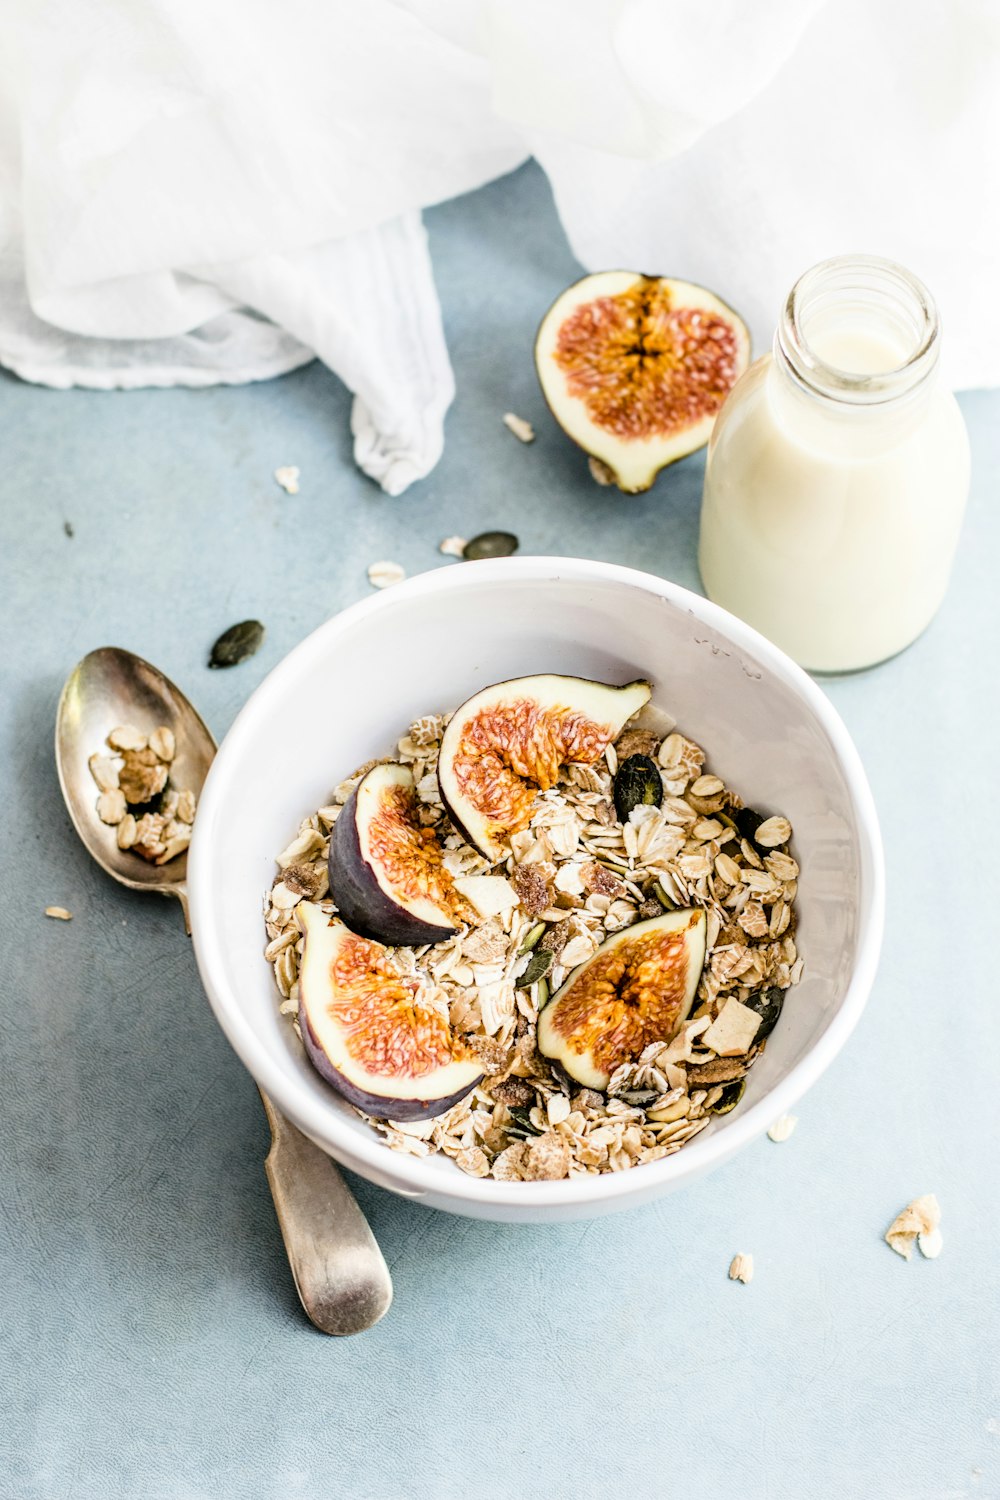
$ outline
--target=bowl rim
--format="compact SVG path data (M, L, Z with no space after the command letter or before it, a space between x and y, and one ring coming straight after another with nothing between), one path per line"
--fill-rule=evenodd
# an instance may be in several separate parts
M759 1135L808 1091L840 1052L861 1016L877 971L885 919L884 856L876 808L860 756L839 713L808 674L761 634L710 600L656 575L616 564L577 558L527 556L477 561L432 569L394 586L390 595L397 601L404 593L414 598L493 582L536 580L614 583L658 596L726 636L736 647L745 649L803 699L827 735L843 773L856 820L859 847L858 958L839 1009L809 1052L760 1100L716 1135L696 1137L681 1151L635 1170L534 1183L477 1179L456 1169L447 1178L423 1159L388 1149L375 1131L357 1132L324 1104L294 1087L243 1015L227 981L220 934L211 917L212 889L209 835L216 805L289 669L323 657L336 637L388 604L382 592L346 607L320 625L278 662L251 695L224 737L203 788L188 864L192 936L200 975L215 1017L242 1062L287 1118L344 1165L401 1196L528 1211L548 1206L560 1210L635 1197L650 1198L726 1160Z

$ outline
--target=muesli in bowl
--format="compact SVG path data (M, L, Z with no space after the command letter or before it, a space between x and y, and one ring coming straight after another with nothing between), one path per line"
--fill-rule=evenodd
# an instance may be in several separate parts
M485 688L451 714L430 713L411 724L391 755L360 767L308 816L278 860L279 873L265 903L267 947L282 1005L316 1068L396 1150L419 1156L441 1152L472 1176L533 1181L618 1171L676 1153L717 1115L735 1108L802 966L794 940L798 865L788 850L792 826L779 813L764 817L706 769L706 753L653 706L646 681L615 687L570 677L536 675Z

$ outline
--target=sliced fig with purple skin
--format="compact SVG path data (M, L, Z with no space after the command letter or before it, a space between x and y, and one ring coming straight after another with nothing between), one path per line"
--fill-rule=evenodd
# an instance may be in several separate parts
M553 788L563 767L572 762L590 765L597 761L627 721L649 701L652 686L643 679L618 687L570 676L540 675L508 680L481 690L457 709L443 735L438 762L438 779L442 799L452 821L470 843L495 864L506 853L510 835L528 825L538 790Z
M438 943L453 935L472 914L443 865L443 851L434 831L421 825L413 775L409 769L399 764L379 764L366 774L350 797L334 827L329 854L329 889L344 922L356 933L391 946Z
M632 493L649 489L661 469L707 444L720 406L750 362L749 330L735 312L708 290L688 282L627 271L607 271L586 276L563 292L544 317L536 339L535 362L543 393L556 420L571 439L608 471L618 489Z
M299 1024L307 1055L321 1076L351 1104L376 1118L409 1121L434 1117L450 1109L483 1079L483 1066L437 1011L421 1005L418 985L395 972L386 949L353 932L312 903L302 902L296 910L306 938L299 974Z
M706 917L703 909L685 909L634 924L606 940L590 959L575 968L539 1015L537 1030L538 1051L559 1063L574 1080L594 1090L605 1090L614 1071L622 1064L634 1061L650 1043L669 1041L690 1012L706 956Z

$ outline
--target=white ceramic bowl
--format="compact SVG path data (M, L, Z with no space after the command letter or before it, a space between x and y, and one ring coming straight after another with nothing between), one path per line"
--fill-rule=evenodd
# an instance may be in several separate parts
M189 864L191 919L200 972L216 1016L244 1064L289 1118L341 1163L394 1192L452 1212L502 1220L543 1220L590 1216L642 1202L680 1186L730 1158L798 1100L832 1062L859 1018L875 974L883 927L884 871L877 817L862 766L842 721L812 679L761 636L713 604L654 576L588 560L523 558L455 565L428 573L357 604L327 622L284 659L255 692L228 733L204 787ZM467 1176L443 1157L417 1158L391 1151L315 1073L279 1007L269 967L263 958L262 897L274 877L274 858L300 823L356 765L387 750L415 716L454 707L486 683L543 670L615 682L648 676L655 698L708 753L711 767L758 809L783 812L794 824L794 852L801 865L798 941L806 966L736 1112L718 1119L675 1156L625 1172L545 1183L504 1183Z

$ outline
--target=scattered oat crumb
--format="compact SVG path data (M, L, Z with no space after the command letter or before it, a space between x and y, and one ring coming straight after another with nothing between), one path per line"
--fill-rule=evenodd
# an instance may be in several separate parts
M440 542L438 550L444 555L463 559L465 548L468 540L459 536L448 536Z
M47 917L63 921L68 921L72 920L72 913L63 907L57 906L47 906L44 913Z
M885 1239L893 1250L907 1260L911 1259L914 1240L918 1242L921 1252L928 1258L935 1258L940 1252L942 1242L939 1229L940 1217L940 1208L934 1194L927 1194L917 1198L907 1205L897 1216L886 1232Z
M588 461L588 466L592 477L599 486L608 487L616 483L613 472L608 465L598 458L591 456Z
M739 1281L744 1284L749 1284L753 1277L754 1267L752 1255L739 1253L734 1256L730 1265L728 1274L730 1280Z
M795 1115L785 1114L776 1119L767 1132L769 1139L774 1142L779 1143L786 1141L794 1131L799 1119Z
M392 561L379 561L370 565L367 571L368 580L373 587L380 589L392 586L404 580L406 576L405 571L399 564Z
M503 414L502 421L509 431L523 443L534 442L535 434L532 424L528 421L510 412Z
M279 466L274 472L274 477L279 486L289 495L295 495L299 493L299 487L300 469L295 465Z

